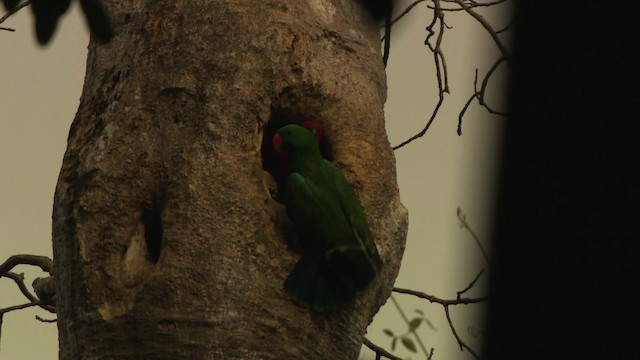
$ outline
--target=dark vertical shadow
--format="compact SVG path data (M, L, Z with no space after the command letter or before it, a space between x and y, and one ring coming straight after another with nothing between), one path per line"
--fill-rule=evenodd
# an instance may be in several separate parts
M640 57L640 20L637 3L626 2L618 8L609 3L592 1L543 3L536 1L516 1L514 56L511 70L509 109L497 203L484 359L638 359L638 314L640 310L640 196Z

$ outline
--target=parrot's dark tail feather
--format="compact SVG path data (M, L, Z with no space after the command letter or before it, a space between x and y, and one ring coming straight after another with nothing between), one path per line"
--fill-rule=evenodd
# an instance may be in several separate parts
M329 258L329 263L326 270L343 283L343 287L348 287L352 288L356 291L360 291L366 288L377 275L382 267L382 262L377 251L368 254L360 249L350 249L345 251L336 251Z
M304 254L286 280L284 285L286 292L290 294L297 303L310 306L314 310L320 312L329 312L334 311L345 302L355 297L355 289L348 287L340 280L330 276L323 270L312 256Z

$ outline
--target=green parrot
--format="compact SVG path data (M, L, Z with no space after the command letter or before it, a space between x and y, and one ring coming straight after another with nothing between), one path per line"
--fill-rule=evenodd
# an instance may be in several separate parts
M316 139L310 131L298 125L290 124L280 128L273 137L273 145L276 151L286 151L291 172L286 179L283 200L288 215L299 238L303 252L302 256L284 283L285 291L290 294L297 303L310 306L314 311L334 311L346 302L354 298L357 291L363 290L373 279L379 271L382 264L362 207L351 185L336 166L322 157Z

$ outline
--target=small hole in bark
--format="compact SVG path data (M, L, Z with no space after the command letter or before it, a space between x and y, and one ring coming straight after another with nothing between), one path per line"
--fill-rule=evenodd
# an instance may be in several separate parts
M261 149L262 157L263 169L270 174L275 184L267 184L272 197L277 201L282 202L282 193L277 190L282 188L290 172L288 168L286 152L278 152L273 148L272 139L278 129L285 125L292 124L298 124L310 130L315 135L320 147L321 155L330 161L331 159L328 143L321 122L311 116L307 116L302 114L285 114L274 110L273 115L264 129L262 145Z
M161 209L159 205L155 204L146 210L143 216L143 220L145 228L144 235L149 257L152 262L157 263L161 254L163 233L161 213Z

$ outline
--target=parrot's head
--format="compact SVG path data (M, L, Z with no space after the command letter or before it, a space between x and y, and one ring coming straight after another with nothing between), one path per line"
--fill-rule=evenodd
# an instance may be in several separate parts
M273 137L273 147L278 151L285 150L294 153L319 153L318 144L315 135L309 130L301 126L294 124L290 124L280 128Z
M323 139L323 129L321 124L317 122L307 120L301 123L302 126L293 124L286 125L278 124L272 124L274 127L265 132L262 148L264 158L263 167L270 173L276 184L276 187L269 187L273 198L282 203L283 197L283 192L277 189L282 189L289 175L298 169L306 160L322 158L324 148L319 149L319 143L327 143ZM271 142L268 141L269 137L271 137ZM274 128L279 130L274 132Z

